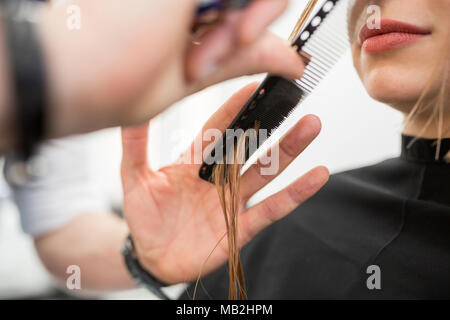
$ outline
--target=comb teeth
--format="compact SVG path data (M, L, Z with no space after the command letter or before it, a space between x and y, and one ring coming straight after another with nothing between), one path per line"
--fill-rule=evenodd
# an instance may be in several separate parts
M311 93L317 86L348 48L349 42L347 32L342 32L342 30L346 30L347 26L344 1L328 1L323 5L321 9L311 21L309 25L300 33L297 39L293 44L299 48L299 53L305 54L309 57L309 62L304 71L304 74L301 79L297 81L298 85L306 92ZM333 6L333 12L327 16L327 10Z
M269 75L263 82L244 106L228 128L246 130L254 128L257 122L260 130L266 129L268 138L282 124L319 84L348 48L348 44L345 0L330 0L325 2L320 9L294 41L292 46L296 46L299 54L307 57L308 63L300 80L290 80ZM218 142L201 167L199 174L202 179L212 182L211 177L215 164L213 160L215 156L215 149L222 148L225 155L226 147L235 143L229 139L236 139L236 136L227 137L225 134ZM246 160L250 158L252 153L247 153ZM264 141L258 141L260 147Z

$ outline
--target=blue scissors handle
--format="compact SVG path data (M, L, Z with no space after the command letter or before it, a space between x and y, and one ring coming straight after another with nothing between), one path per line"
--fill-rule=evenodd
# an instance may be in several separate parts
M223 9L223 1L217 0L219 1L211 1L203 3L200 3L197 10L197 16L199 16L211 10L219 10Z
M197 16L199 16L211 10L218 10L218 11L231 9L235 9L242 8L248 5L251 1L252 0L200 0L200 2L197 11Z

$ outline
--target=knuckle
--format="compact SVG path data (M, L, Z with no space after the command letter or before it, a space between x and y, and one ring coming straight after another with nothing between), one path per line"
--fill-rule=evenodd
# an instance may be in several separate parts
M293 158L297 156L298 150L298 141L297 143L293 143L289 141L284 141L284 142L279 144L279 149L280 147L281 152L290 158Z
M263 213L264 217L267 221L267 225L274 223L277 219L276 218L278 210L278 205L276 201L273 200L275 199L271 197L267 199L262 203L263 207Z
M305 197L305 191L303 187L297 186L296 185L289 187L287 190L287 194L289 198L293 203L294 205L298 205L304 201Z

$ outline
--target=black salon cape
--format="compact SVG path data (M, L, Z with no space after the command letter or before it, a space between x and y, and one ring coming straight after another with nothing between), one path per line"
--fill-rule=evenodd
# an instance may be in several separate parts
M450 164L445 163L444 156L450 149L450 139L443 140L440 158L436 161L434 140L420 139L408 149L412 137L402 136L402 153L400 157L371 166L334 175L323 189L288 216L262 232L241 251L249 299L403 299L450 298ZM226 266L203 278L195 299L226 299L228 291L228 276ZM380 289L368 289L367 280L375 272L366 268L373 265L380 267ZM192 284L181 298L191 300L193 289ZM369 282L374 285L374 277Z

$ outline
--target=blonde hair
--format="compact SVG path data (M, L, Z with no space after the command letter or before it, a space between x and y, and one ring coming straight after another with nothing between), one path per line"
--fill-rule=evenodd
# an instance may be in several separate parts
M450 123L444 128L444 118L446 111L446 107L448 92L450 85L449 81L450 65L450 40L448 40L443 44L441 60L436 65L433 71L431 72L429 81L415 105L405 120L405 129L412 125L416 119L418 117L432 108L429 116L423 128L410 143L407 147L411 147L414 142L423 135L432 123L437 122L437 138L436 143L437 145L435 158L438 160L441 153L441 143L443 138L448 134L450 134ZM440 81L441 85L437 93L433 94L431 91L433 83L437 80ZM448 163L450 163L450 151L444 156L444 160ZM450 33L449 31L447 39L450 37Z
M239 240L239 232L240 190L241 170L243 167L249 147L249 139L251 135L254 140L257 136L256 132L261 128L259 122L255 121L253 129L249 130L241 135L234 147L234 151L231 156L227 151L225 164L216 164L212 177L216 187L226 223L226 233L228 241L228 248L229 256L228 263L229 285L228 300L241 300L246 299L246 287L243 268L240 256L238 238Z
M242 168L241 164L234 162L231 164L217 164L214 169L213 174L213 180L216 186L225 221L229 255L228 264L229 285L228 300L241 300L246 298L246 289L243 269L239 251L238 236L239 228L238 228L240 204L240 172ZM236 148L235 159L240 153L242 143L238 143Z
M228 300L242 300L247 298L245 281L243 268L240 255L239 244L239 215L241 207L240 190L241 170L243 167L249 146L248 142L249 134L246 132L239 137L238 141L234 145L233 153L226 153L223 163L216 163L212 173L212 181L215 185L225 221L226 229L225 234L221 237L204 263L209 259L213 252L226 236L227 237L228 247L228 273L229 281ZM202 272L200 273L195 286L193 297L195 299L198 286ZM255 130L250 132L250 134L256 132L259 128L259 124L257 121L254 126Z

